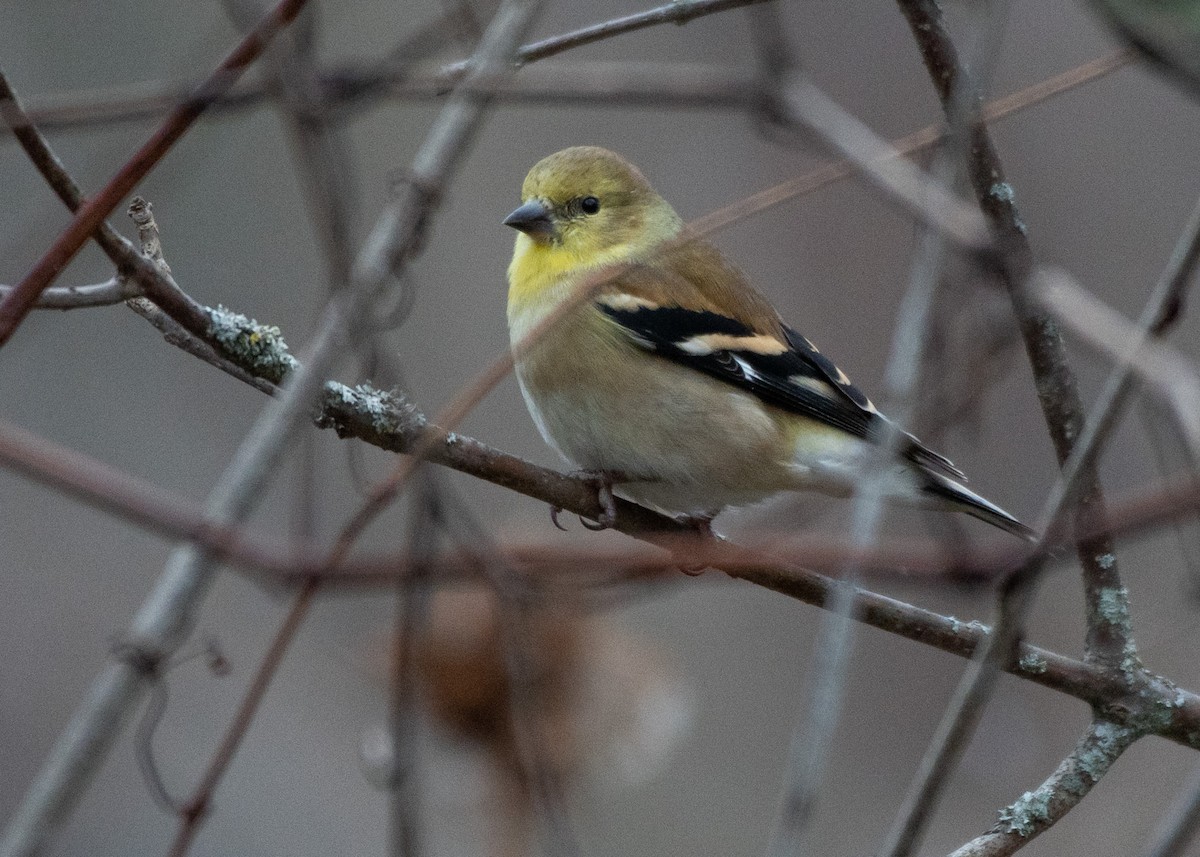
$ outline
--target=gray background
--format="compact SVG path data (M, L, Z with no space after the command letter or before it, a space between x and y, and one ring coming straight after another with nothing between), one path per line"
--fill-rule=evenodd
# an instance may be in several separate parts
M606 617L623 634L635 634L668 663L691 708L691 723L669 755L634 786L597 770L584 779L571 817L585 854L761 854L769 838L789 734L804 700L818 610L710 575L629 602ZM498 222L515 205L521 178L535 160L568 144L603 144L629 155L687 219L808 170L821 158L763 140L741 112L609 107L505 106L495 113L462 171L415 273L421 292L411 321L390 338L422 409L432 414L505 345L504 275L513 235ZM999 123L994 131L1039 260L1064 266L1119 310L1136 315L1199 191L1200 109L1158 75L1130 68ZM291 652L195 846L194 854L370 854L384 851L386 804L359 770L359 735L386 711L377 660L393 612L390 598L360 594L323 598ZM133 313L115 308L31 317L0 358L0 416L197 501L204 497L263 404L261 396L167 345ZM0 471L0 629L0 817L7 816L161 567L170 545L8 473ZM300 351L323 296L324 275L277 113L264 109L200 122L138 190L153 202L175 278L202 303L222 303L281 327ZM726 230L715 240L781 308L867 391L879 390L914 236L910 220L858 182L843 182ZM877 849L962 665L959 660L869 629L859 635L848 699L812 839L815 853L850 856ZM216 3L51 2L7 5L0 14L0 61L25 99L78 89L193 77L220 58L236 35ZM892 3L810 2L786 7L789 34L817 83L882 134L896 137L939 118L936 104L905 25ZM924 853L943 853L992 824L996 810L1040 782L1073 744L1089 716L1084 704L1005 678L931 831ZM166 779L181 794L197 777L283 609L281 598L227 573L209 598L200 630L217 635L235 665L230 678L211 678L196 662L172 673L170 709L156 741ZM1034 518L1053 479L1053 459L1024 359L1014 355L1011 370L987 397L977 431L950 432L938 446L971 474L972 484L1020 516ZM1132 749L1085 803L1025 853L1065 855L1133 854L1194 764L1191 754L1154 738ZM1176 544L1167 536L1120 545L1144 659L1188 688L1200 685L1194 656L1196 619ZM163 852L175 824L148 800L123 740L51 853L104 855ZM1014 2L991 92L1001 95L1112 49L1116 43L1079 3ZM17 282L66 222L63 210L10 141L0 142L0 282ZM409 163L438 106L387 102L347 126L358 163L359 237L380 207L390 172ZM752 54L744 12L613 39L565 58L695 61L751 68ZM477 761L431 742L423 753L431 854L488 854L476 825ZM322 3L322 56L375 56L438 10L436 4ZM85 189L97 189L154 126L140 121L97 130L53 132L51 141ZM473 413L463 430L504 449L554 467L510 379ZM553 531L542 504L455 477L475 507L504 537L565 543L586 534ZM1077 576L1069 567L1048 578L1029 634L1036 643L1079 654L1083 629ZM1138 420L1127 420L1103 466L1106 486L1119 497L1158 478ZM318 436L323 531L330 532L356 503L340 441ZM535 29L539 37L643 7L630 3L551 3ZM965 618L987 616L985 596L894 586L891 594ZM804 503L804 526L827 532L845 528L849 506L822 500ZM89 247L59 280L74 285L108 278L109 264ZM255 524L285 532L291 491L284 477ZM1072 347L1088 396L1105 370L1103 361ZM368 535L373 547L395 547L396 513ZM754 509L729 518L728 530L788 516ZM1173 341L1194 355L1196 323L1188 319ZM981 284L963 281L969 304L997 301ZM366 463L382 476L390 458L368 452ZM921 519L897 512L893 531ZM971 524L977 540L1003 538Z

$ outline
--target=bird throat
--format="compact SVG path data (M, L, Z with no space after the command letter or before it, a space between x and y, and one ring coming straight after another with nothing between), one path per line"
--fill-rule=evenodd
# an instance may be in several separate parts
M626 261L634 256L634 248L624 244L599 250L588 248L583 252L556 242L539 243L523 234L517 236L513 257L508 270L510 309L525 308L547 302L555 303L565 296L564 291L583 274L604 266Z

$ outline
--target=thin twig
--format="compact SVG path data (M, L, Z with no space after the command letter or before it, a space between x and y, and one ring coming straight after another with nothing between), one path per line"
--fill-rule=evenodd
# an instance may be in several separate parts
M969 175L981 207L1004 244L998 272L1009 293L1031 365L1039 400L1060 465L1067 460L1083 425L1083 411L1076 380L1068 362L1062 336L1053 320L1031 305L1021 291L1032 266L1032 250L999 156L982 118L971 125ZM1093 541L1081 540L1076 549L1083 571L1087 622L1086 645L1089 656L1117 665L1124 656L1127 640L1104 619L1113 592L1124 592L1111 540L1102 537ZM970 86L936 0L897 0L919 47L931 80L945 108L958 86ZM1081 491L1076 520L1104 516L1103 496L1094 471L1080 474Z
M311 10L289 33L274 41L267 51L267 60L271 69L269 85L285 121L310 218L313 222L327 266L331 291L344 286L348 281L353 260L350 237L350 215L351 159L341 133L331 120L331 106L321 95L316 76L312 38L302 38L299 30L313 28L315 10ZM240 30L249 31L261 14L253 0L225 0L223 6Z
M68 310L109 306L120 304L128 299L142 295L141 289L125 277L116 276L102 283L79 286L57 287L46 289L35 304L34 309ZM0 285L0 301L12 291L12 286Z
M968 172L982 208L1007 250L999 256L999 271L1009 290L1037 384L1038 395L1061 465L1068 460L1083 417L1076 382L1066 361L1064 344L1055 326L1024 299L1021 290L1031 264L1031 250L1000 161L982 118L973 118L962 149L966 154ZM960 682L890 832L885 852L890 857L901 857L913 852L953 771L982 715L983 707L1019 639L1043 562L1037 557L1023 566L1006 587L999 607L994 634ZM976 83L966 74L935 0L897 0L915 38L946 115L952 120L962 105L976 102ZM1120 582L1109 538L1102 537L1094 541L1079 540L1077 550L1084 568L1085 590L1089 598L1087 653L1108 665L1118 664L1130 640L1107 633L1109 625L1101 614L1101 589ZM1072 476L1082 488L1078 517L1087 510L1103 516L1103 501L1094 471L1085 467ZM1122 590L1118 601L1127 608Z
M183 857L187 852L203 821L211 809L213 793L237 752L271 683L286 652L308 613L319 586L316 582L309 582L295 596L283 622L273 638L249 685L248 689L197 786L180 810L181 823L168 854L172 857Z
M94 239L118 269L118 277L123 277L133 283L179 324L197 337L203 339L208 333L209 319L202 307L183 292L170 276L169 269L143 257L135 246L105 222L100 222L94 234ZM50 187L71 212L78 212L84 201L82 191L60 161L36 126L32 124L19 99L4 75L0 71L0 113L7 127L12 129L26 154Z
M167 707L169 697L165 676L160 676L151 684L146 705L135 730L134 740L136 761L144 784L152 799L164 812L175 814L179 812L181 804L170 793L160 771L154 752L153 740Z
M1134 731L1103 720L1097 720L1090 724L1072 752L1058 767L1052 775L1035 790L1027 793L1000 812L1000 819L993 829L955 850L950 857L1005 857L1014 853L1054 824L1085 797L1119 757L1139 736Z
M390 740L389 772L386 782L389 792L389 852L392 857L420 857L423 845L419 822L420 787L417 768L417 745L418 733L416 648L427 621L432 577L425 565L436 546L442 523L442 511L437 489L431 478L426 480L422 491L414 492L406 541L410 572L396 587L397 604L393 632L388 709L388 733Z
M201 86L194 96L179 104L150 138L122 166L97 194L83 202L72 221L15 288L0 304L0 348L9 340L45 288L49 286L118 203L156 166L159 161L190 128L217 95L228 88L259 55L275 34L292 20L304 6L306 0L280 0L279 4L234 48Z

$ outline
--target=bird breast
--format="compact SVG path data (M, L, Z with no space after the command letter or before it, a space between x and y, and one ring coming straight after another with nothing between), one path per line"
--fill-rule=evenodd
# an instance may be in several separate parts
M577 468L620 472L635 481L617 491L668 511L697 512L746 503L795 485L794 444L782 414L755 397L668 360L653 357L647 372L647 355L599 311L587 305L569 315L516 363L517 377L531 414L544 438ZM518 310L510 314L510 329L514 344L549 311Z

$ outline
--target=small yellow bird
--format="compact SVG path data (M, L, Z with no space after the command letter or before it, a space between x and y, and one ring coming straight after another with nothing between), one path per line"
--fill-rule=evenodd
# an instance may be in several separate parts
M781 491L811 489L842 496L852 493L872 445L886 435L887 419L814 344L783 323L777 312L713 246L701 240L682 241L684 222L632 164L609 150L589 146L568 148L537 162L524 181L520 206L502 222L519 231L509 269L508 324L514 345L568 297L582 277L610 265L616 274L517 360L516 375L531 414L545 440L570 462L593 476L599 484L604 526L613 523L612 491L669 513L682 513L703 527L723 508L754 502ZM1034 532L1003 510L958 483L965 477L953 464L902 431L896 461L886 475L886 494L913 503L959 510L1026 539Z

